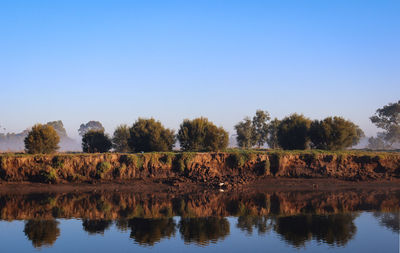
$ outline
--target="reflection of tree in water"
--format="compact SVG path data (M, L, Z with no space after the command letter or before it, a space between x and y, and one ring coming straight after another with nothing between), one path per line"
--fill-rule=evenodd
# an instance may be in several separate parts
M225 218L209 217L207 218L182 218L179 223L179 229L182 237L186 243L194 242L201 245L206 245L211 242L214 243L221 239L224 239L230 232L230 226L228 220Z
M378 219L380 225L383 226L396 233L399 233L400 231L400 213L380 213L376 212L375 214L374 212L374 217Z
M60 231L58 227L58 222L55 220L30 220L25 223L24 233L29 238L27 239L31 240L34 247L50 246L54 244L60 234Z
M304 245L305 242L312 239L326 243L333 246L343 246L354 237L356 231L356 227L353 222L356 216L352 214L337 214L333 215L322 216L314 215L307 215L283 217L276 218L275 231L279 234L289 243L297 247Z
M110 227L112 223L112 221L106 220L94 220L84 219L82 225L84 229L84 230L90 234L104 234L104 231Z
M128 221L128 225L131 229L130 237L135 240L138 244L148 246L152 246L163 238L168 237L175 235L175 226L176 226L175 222L172 218L158 219L133 218Z
M247 232L250 236L253 232L253 229L257 229L259 235L260 234L264 234L272 229L273 225L272 220L267 217L263 216L239 216L238 219L237 227L243 231Z

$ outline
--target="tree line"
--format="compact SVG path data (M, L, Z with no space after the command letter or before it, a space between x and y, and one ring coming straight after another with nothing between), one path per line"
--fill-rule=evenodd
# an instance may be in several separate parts
M228 132L223 128L217 126L206 118L201 117L192 120L186 119L181 123L178 132L163 126L161 122L154 119L138 118L131 126L125 125L119 125L115 130L112 137L105 133L104 128L100 122L94 120L80 126L78 131L82 138L82 150L89 153L102 152L107 152L112 149L116 152L139 152L170 151L175 147L175 143L179 141L181 151L215 151L227 149L229 141ZM352 122L341 117L328 117L322 120L312 120L302 115L294 113L280 120L276 118L272 119L267 111L257 110L253 118L247 117L235 125L237 143L240 148L248 149L256 147L261 148L266 144L273 149L296 150L313 149L338 150L351 147L359 143L360 139L365 136L361 128ZM370 118L372 123L385 131L378 133L378 137L371 137L368 143L383 142L387 147L400 142L400 101L396 103L391 103L377 110L375 115ZM26 152L31 153L50 153L57 150L60 137L52 124L41 125L37 123L29 132L24 141Z

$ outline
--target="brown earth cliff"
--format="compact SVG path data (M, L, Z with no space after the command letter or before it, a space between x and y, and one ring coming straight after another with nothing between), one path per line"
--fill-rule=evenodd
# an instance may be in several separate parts
M188 181L213 186L233 186L263 178L329 178L356 181L385 180L398 180L400 176L400 153L345 152L341 153L327 152L318 153L301 151L295 152L239 152L179 153L160 153L126 154L113 153L97 154L60 154L46 155L6 154L0 155L0 182L26 182L57 183L84 182L125 181L143 179L159 180L165 183L173 185Z

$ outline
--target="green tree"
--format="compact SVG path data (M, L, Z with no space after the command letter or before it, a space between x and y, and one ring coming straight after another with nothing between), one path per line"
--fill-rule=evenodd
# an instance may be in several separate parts
M237 140L239 147L244 148L249 148L253 147L256 143L254 137L253 139L254 131L254 130L252 122L247 116L245 119L234 126L237 134L236 140Z
M126 125L121 125L117 127L114 132L112 141L113 143L113 147L116 152L130 152L131 150L129 146L130 132L130 130L128 126Z
M202 117L191 120L185 119L181 125L178 134L178 139L180 143L182 150L189 151L213 151L225 149L228 145L229 139L228 132L221 127L216 126L206 118Z
M280 148L278 138L278 131L280 123L280 121L276 118L273 119L268 125L268 135L267 142L268 146L272 149L276 149Z
M107 152L111 149L112 145L112 143L108 135L106 134L102 131L90 130L83 135L82 142L82 146L83 152L92 153L100 152L99 153Z
M169 151L173 149L176 140L175 138L174 131L163 126L160 121L156 121L154 118L148 119L139 118L133 125L130 129L130 134L129 145L131 149L136 152Z
M371 122L377 126L377 127L385 130L384 134L384 138L387 143L391 146L396 143L400 143L400 100L396 103L390 103L382 108L378 108L374 116L370 117Z
M58 146L60 139L57 133L52 126L47 125L35 124L29 132L27 136L24 140L26 152L31 153L52 153L56 151L59 147Z
M257 110L252 122L253 124L254 132L253 137L254 141L260 149L260 147L262 147L267 140L268 134L268 121L270 120L270 116L268 112L267 111Z
M329 117L322 120L316 120L312 122L310 128L309 133L310 139L312 143L312 147L315 148L329 150L337 150L346 148L358 144L359 140L365 135L360 128L352 122L341 117Z
M85 134L86 133L91 130L97 131L101 131L104 132L105 130L101 123L98 121L89 121L89 122L85 124L81 124L79 130L78 128L79 135L84 136Z
M298 115L296 113L284 118L281 122L278 129L278 137L279 145L284 149L292 150L297 149L307 149L309 146L309 141L308 132L311 124L311 120L307 118L302 115Z

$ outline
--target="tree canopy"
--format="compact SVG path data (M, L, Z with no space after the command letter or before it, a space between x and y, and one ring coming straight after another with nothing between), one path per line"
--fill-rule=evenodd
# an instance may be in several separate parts
M126 125L119 125L115 130L113 136L112 143L113 141L113 147L116 152L130 152L131 150L130 146L129 145L130 134L130 130L128 126Z
M359 141L364 135L363 131L356 125L352 122L341 117L329 117L322 120L314 120L311 124L309 132L310 139L312 143L313 148L329 150L337 150L346 148L358 144Z
M178 139L180 143L182 149L186 151L213 151L225 149L228 145L229 139L228 132L221 127L216 126L206 118L202 117L191 120L185 119L181 125L178 134Z
M292 150L297 149L307 149L309 146L309 139L308 132L311 124L311 120L301 115L295 113L285 118L280 122L278 130L278 137L279 145L284 149Z
M57 133L52 126L48 125L37 124L32 127L28 134L24 140L25 148L26 152L34 154L35 153L42 153L42 154L55 152L59 147L58 145L60 138Z
M137 152L167 151L171 151L173 149L175 142L175 138L174 131L163 126L160 121L156 121L154 118L148 119L139 118L133 125L130 129L129 145L132 151Z
M104 132L105 130L101 123L98 121L89 121L89 122L85 124L81 124L78 130L79 134L79 135L84 136L84 134L91 130L97 131L101 131Z
M396 143L400 143L400 100L395 103L390 103L381 108L377 109L377 110L374 116L370 117L371 122L379 128L384 130L382 137L390 146Z
M83 135L82 142L82 146L83 152L91 153L95 153L97 152L102 153L107 152L111 149L112 145L112 143L108 135L101 131L94 130L90 130Z
M253 147L256 143L254 137L253 139L254 131L254 130L252 122L247 116L245 119L234 126L236 131L237 136L236 139L238 143L239 147L245 148L249 148Z
M254 132L253 137L254 141L258 147L262 147L267 140L268 134L268 121L270 120L270 116L268 112L267 111L257 110L252 122L253 124Z

